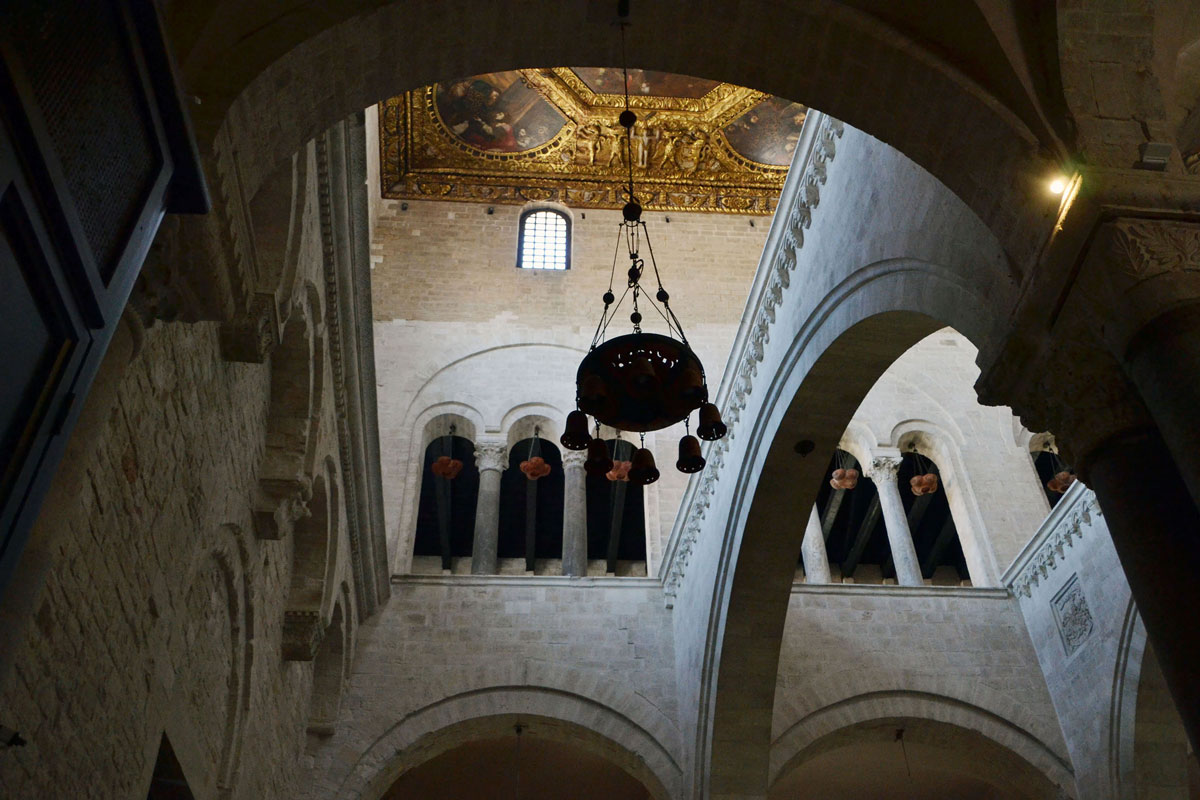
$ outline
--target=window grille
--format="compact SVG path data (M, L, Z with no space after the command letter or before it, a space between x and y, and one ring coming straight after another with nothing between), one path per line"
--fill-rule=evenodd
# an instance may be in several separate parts
M543 209L524 213L521 218L518 257L518 268L529 269L564 270L569 268L570 236L569 221L563 213L557 211Z

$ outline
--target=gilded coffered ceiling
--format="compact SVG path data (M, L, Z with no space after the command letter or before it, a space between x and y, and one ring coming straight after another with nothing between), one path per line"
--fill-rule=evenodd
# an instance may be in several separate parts
M555 68L501 72L436 84L389 99L380 105L380 137L383 196L393 199L438 199L520 204L533 200L554 200L573 207L620 209L625 201L629 156L617 117L624 106L623 81L619 68ZM630 105L639 114L631 148L635 183L641 204L650 209L772 214L806 113L803 106L743 87L679 75L632 69L629 74Z

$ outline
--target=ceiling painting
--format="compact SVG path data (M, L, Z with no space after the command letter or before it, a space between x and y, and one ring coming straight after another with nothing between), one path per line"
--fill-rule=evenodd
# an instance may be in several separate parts
M439 199L521 204L533 200L555 200L576 208L622 208L631 160L640 203L650 209L772 214L805 116L805 107L739 86L690 77L643 70L629 71L630 103L640 117L628 149L617 118L625 103L622 71L602 68L556 68L495 73L432 85L385 101L379 109L383 196L394 199Z

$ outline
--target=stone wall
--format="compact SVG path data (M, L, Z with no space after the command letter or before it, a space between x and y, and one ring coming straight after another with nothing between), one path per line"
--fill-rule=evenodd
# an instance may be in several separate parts
M670 611L662 607L660 583L653 579L585 579L472 576L416 576L395 578L391 603L361 629L356 666L343 707L341 725L316 753L308 798L378 797L406 766L412 766L471 738L469 726L459 739L437 739L438 732L477 719L512 716L516 720L550 719L587 728L639 759L671 797L679 796L681 734L677 727Z
M864 398L840 444L867 464L871 454L881 449L908 451L910 447L936 462L975 586L999 586L999 575L1036 530L1049 509L1028 449L1031 436L1007 407L985 407L978 402L973 387L980 371L975 363L977 348L966 338L949 327L924 338L891 364Z
M611 273L620 212L573 209L571 268L564 272L516 269L519 207L431 201L382 201L372 248L372 276L386 518L395 569L410 571L425 423L439 412L457 413L475 421L476 432L506 436L509 426L527 412L562 421L574 405L574 372L591 342ZM711 393L715 392L767 232L767 220L745 216L672 212L646 215L663 280L690 341L706 367ZM653 575L687 479L673 468L681 425L647 436L663 477L647 491L648 554ZM619 296L628 262L627 253L617 261L615 287ZM628 332L628 299L610 330ZM644 308L646 330L661 331L665 325L654 313Z
M296 765L306 744L306 729L335 715L352 657L359 610L352 538L368 549L372 527L349 525L341 423L348 418L334 399L354 392L335 370L341 344L332 317L344 285L330 254L337 229L326 209L337 189L318 166L318 146L313 143L301 153L304 179L291 189L301 212L282 272L291 282L268 287L280 300L279 329L216 323L144 323L130 311L122 335L131 345L111 348L68 451L20 567L26 580L3 601L26 603L33 611L11 650L0 655L0 708L29 745L0 753L0 795L12 799L145 796L164 732L196 797L286 797L295 794Z
M794 586L782 642L772 718L771 777L773 782L802 759L803 751L828 733L865 721L890 718L936 719L980 732L1017 754L1069 791L1073 790L1067 750L1017 604L1003 589L848 586Z
M1079 482L1070 488L1003 577L1016 596L1069 749L1081 798L1187 797L1186 742L1178 716L1165 697L1161 674L1149 651L1143 627L1095 495Z

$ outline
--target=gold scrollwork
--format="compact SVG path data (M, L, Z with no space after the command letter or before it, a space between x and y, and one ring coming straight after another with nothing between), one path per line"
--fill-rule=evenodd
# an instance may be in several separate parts
M722 129L770 96L742 87L719 83L700 98L642 96L630 97L641 119L628 146L617 117L624 103L624 96L594 93L571 69L519 70L520 79L552 106L565 120L561 128L536 147L518 152L499 152L475 146L457 137L438 113L436 87L429 86L381 102L379 122L383 196L392 199L435 199L519 204L534 200L552 200L583 208L620 208L628 198L621 187L628 178L631 158L641 204L651 210L697 210L763 215L772 213L786 174L786 166L759 163L732 148Z

